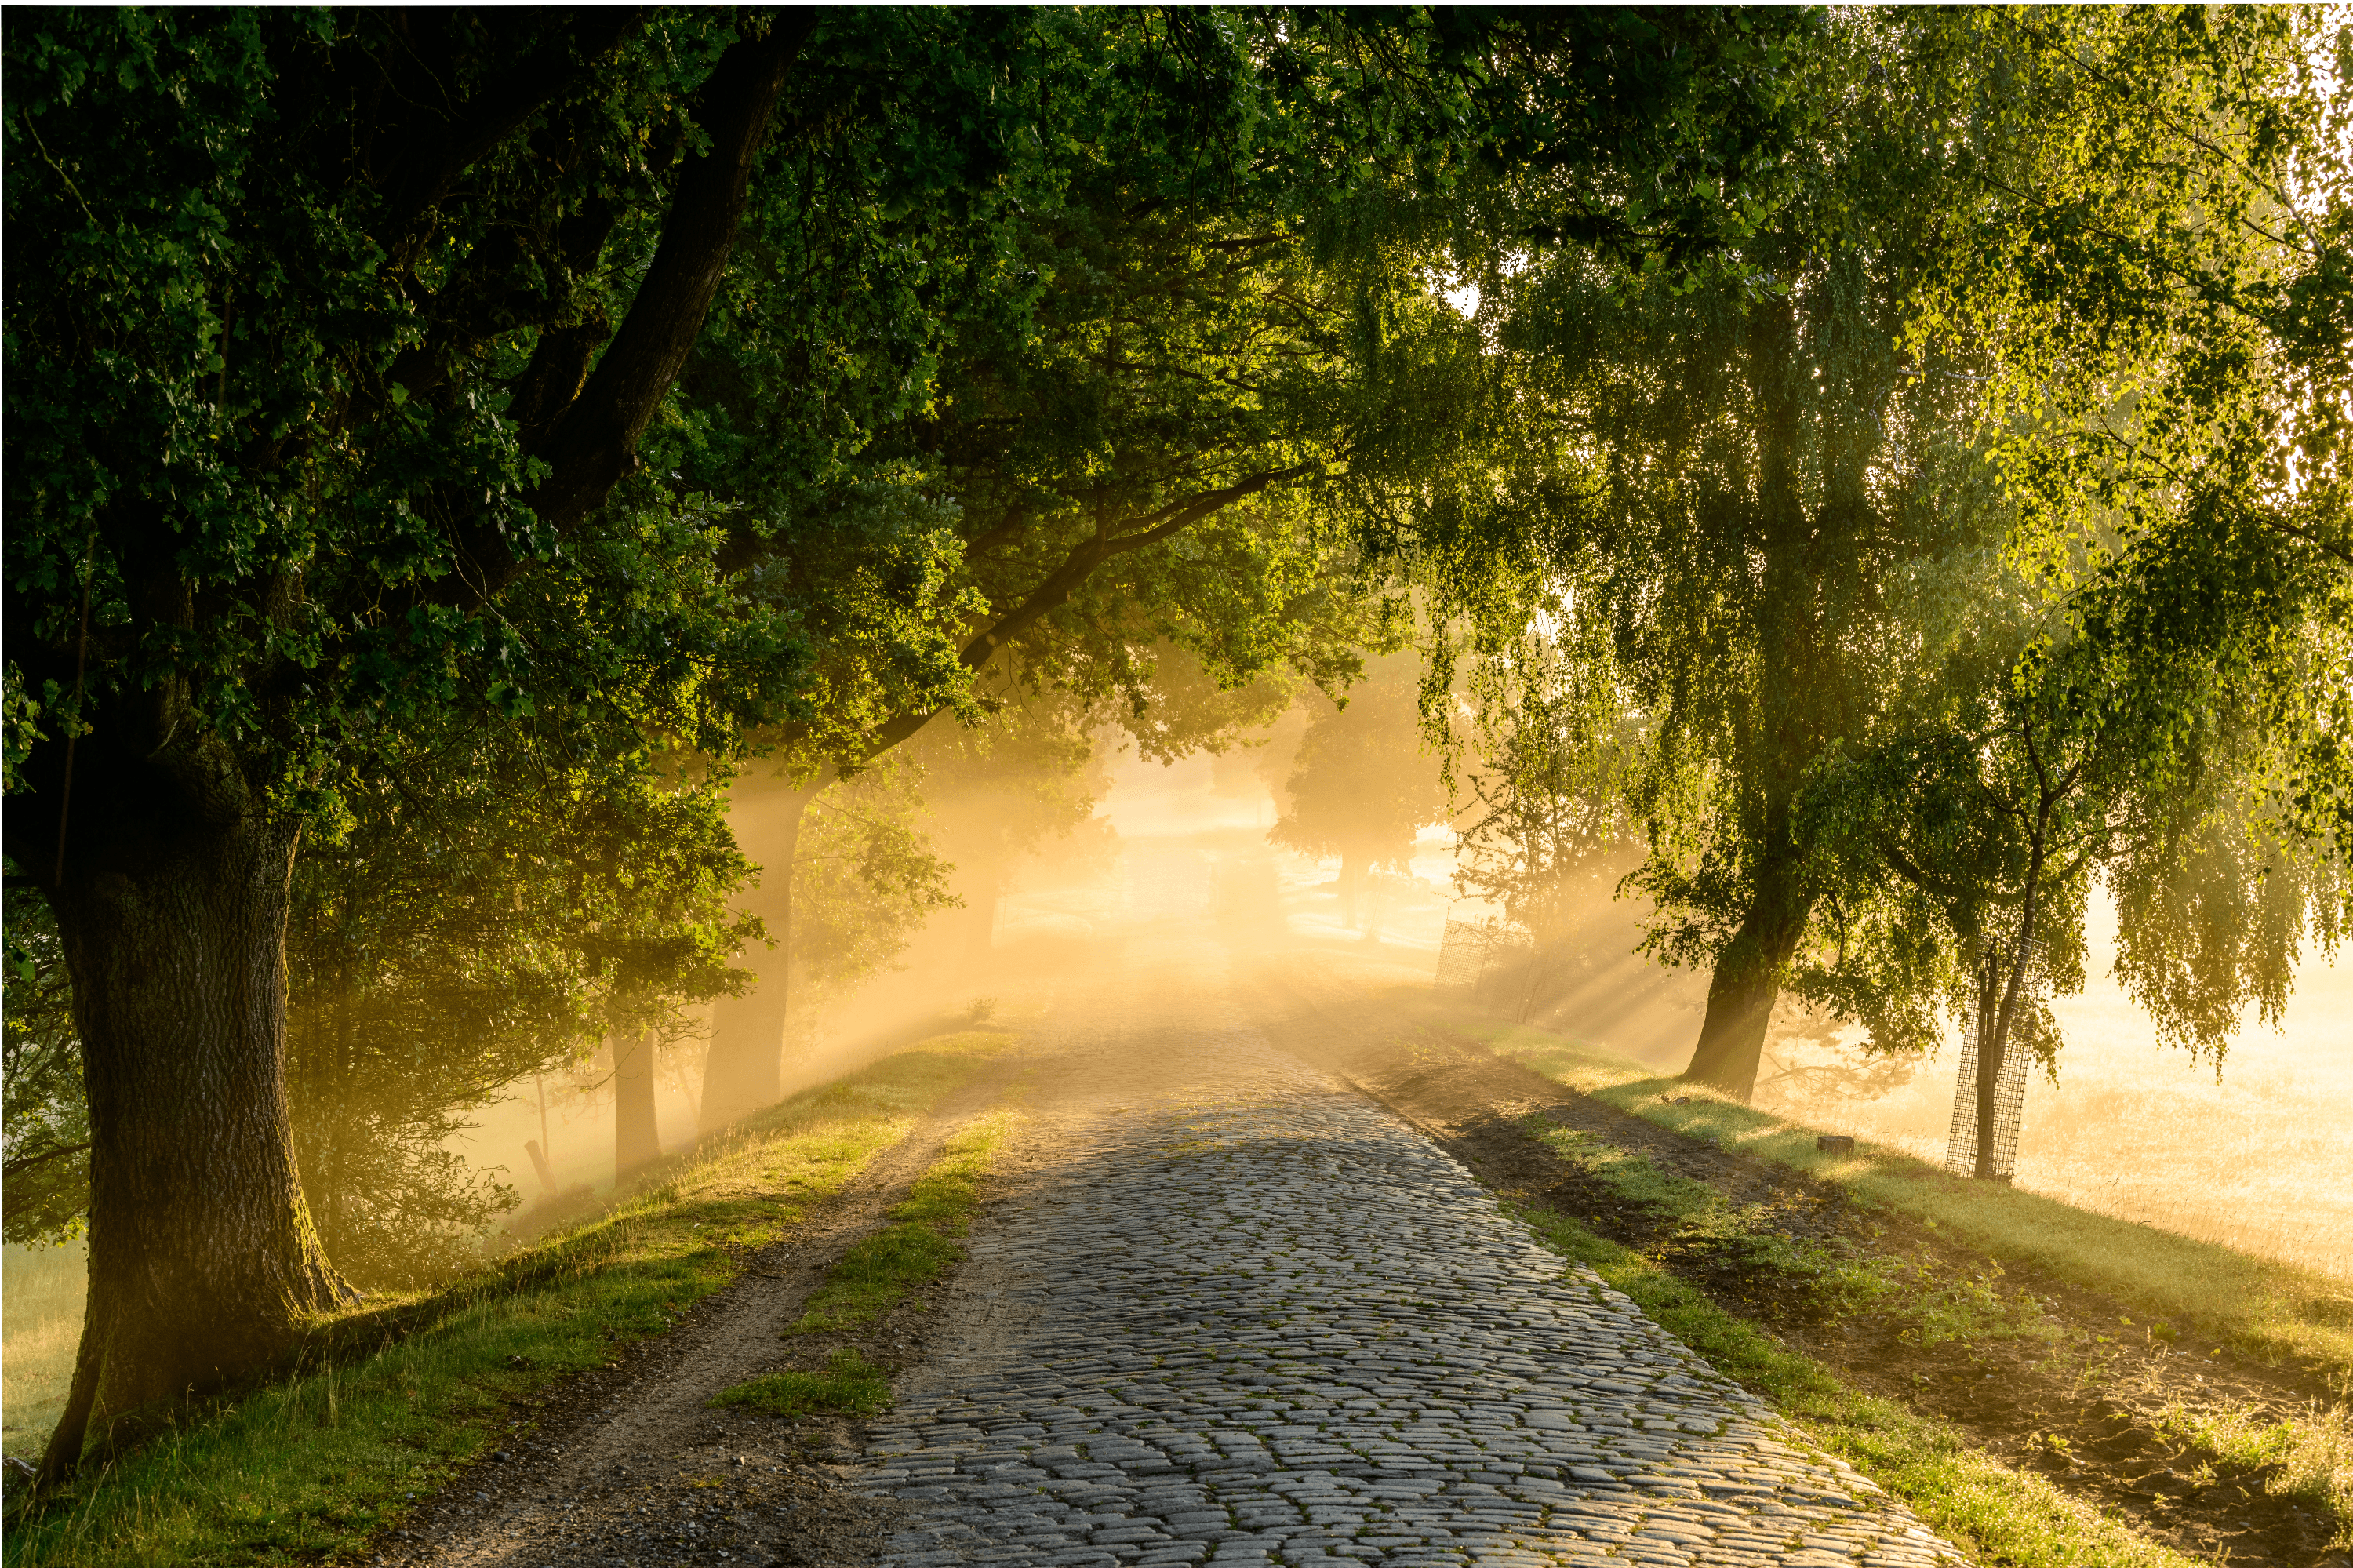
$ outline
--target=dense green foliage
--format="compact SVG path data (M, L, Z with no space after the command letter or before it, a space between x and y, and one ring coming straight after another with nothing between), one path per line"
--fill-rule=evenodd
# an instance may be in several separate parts
M0 1191L5 1192L5 1239L10 1243L72 1239L82 1233L88 1210L89 1110L81 1090L78 1040L73 1031L71 988L54 925L36 894L11 888L6 894L5 1036L0 1036L0 1127L5 1127L5 1164L0 1164Z
M362 1284L435 1280L478 1258L483 1225L515 1202L514 1189L469 1164L447 1146L467 1118L522 1078L581 1061L611 1033L679 1030L683 1010L739 982L726 960L748 928L724 912L725 893L744 875L743 859L725 832L716 789L664 790L641 779L601 782L584 776L516 777L533 758L472 770L445 750L419 758L414 772L434 781L410 799L395 773L353 781L345 797L360 806L358 824L340 842L301 857L289 926L289 1078L305 1192L322 1240L342 1268Z
M1605 628L1574 620L1549 637L1531 633L1512 661L1485 663L1471 766L1461 784L1472 799L1458 839L1456 885L1461 891L1498 906L1556 964L1623 956L1588 951L1598 925L1621 935L1609 916L1621 880L1640 864L1641 839L1631 788L1648 740L1617 674Z
M1522 641L1541 611L1587 683L1624 682L1622 721L1647 737L1620 798L1643 820L1648 857L1628 886L1653 899L1652 950L1715 971L1694 1075L1746 1094L1773 999L1786 985L1901 1053L1933 1047L1947 1012L1984 1019L1996 1062L2016 1026L2047 1065L2061 1044L2035 997L2081 984L2085 903L2101 887L2124 914L2119 972L2167 1036L2219 1057L2246 1003L2275 1016L2300 950L2332 947L2344 922L2349 593L2340 445L2349 391L2336 321L2347 307L2346 79L2317 74L2353 37L2306 14L2238 12L1846 14L1803 58L1801 95L1819 109L1777 215L1742 242L1746 273L1683 290L1637 287L1588 263L1457 241L1489 324L1495 484L1429 512L1420 568L1464 633L1488 713L1527 711L1556 651ZM1609 753L1591 722L1567 713L1504 746L1499 780L1558 744L1590 770ZM1551 816L1518 802L1528 824L1504 850L1534 863ZM1581 772L1539 792L1562 811L1588 787Z

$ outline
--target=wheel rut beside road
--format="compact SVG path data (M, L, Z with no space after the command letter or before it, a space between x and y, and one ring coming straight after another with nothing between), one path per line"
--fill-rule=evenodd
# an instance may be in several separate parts
M1591 1275L1546 1251L1452 1159L1384 1111L1240 1028L1190 1042L1185 1075L1121 1106L1098 1093L1032 1124L1028 1176L978 1231L930 1361L892 1414L871 1424L862 1491L907 1505L883 1560L901 1568L971 1563L1704 1563L1922 1567L1960 1556L1853 1470L1821 1454Z
M661 1563L870 1563L898 1510L842 1490L832 1465L812 1464L779 1423L761 1414L708 1408L710 1396L776 1368L783 1359L778 1333L851 1244L878 1227L954 1133L1002 1094L1001 1072L952 1094L899 1143L882 1153L798 1234L752 1259L742 1279L698 1306L684 1326L657 1343L647 1363L589 1373L561 1387L540 1419L550 1446L506 1463L477 1463L387 1542L379 1562L432 1568L571 1568L577 1563L652 1568Z

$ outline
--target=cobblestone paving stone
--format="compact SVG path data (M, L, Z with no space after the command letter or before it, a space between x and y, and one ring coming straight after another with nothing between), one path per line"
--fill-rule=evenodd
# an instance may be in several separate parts
M1820 1454L1590 1274L1544 1250L1449 1156L1383 1112L1285 1056L1235 1040L1216 1067L1219 1097L1090 1118L1060 1160L977 1235L970 1275L1001 1330L942 1366L871 1433L861 1489L913 1505L885 1559L899 1568L993 1563L1056 1564L1765 1564L1922 1568L1959 1556L1857 1472Z

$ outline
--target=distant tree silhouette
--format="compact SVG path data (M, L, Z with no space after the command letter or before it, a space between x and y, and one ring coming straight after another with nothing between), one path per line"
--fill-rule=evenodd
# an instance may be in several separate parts
M1448 816L1448 800L1438 758L1423 749L1417 701L1417 662L1408 653L1372 663L1366 677L1337 706L1311 722L1288 783L1290 804L1269 835L1273 842L1318 857L1338 855L1342 862L1339 885L1353 918L1366 876L1375 870L1407 866L1417 830Z

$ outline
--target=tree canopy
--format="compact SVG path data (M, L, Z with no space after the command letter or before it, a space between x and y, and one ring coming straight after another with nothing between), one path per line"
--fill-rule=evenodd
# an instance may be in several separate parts
M821 765L857 761L944 710L976 717L976 671L1024 637L1043 682L1140 693L1134 638L1185 644L1221 674L1309 653L1314 483L1375 454L1309 412L1384 385L1344 369L1390 340L1332 263L1373 243L1324 220L1363 192L1440 189L1484 158L1543 170L1578 242L1688 273L1771 204L1780 50L1806 16L1257 12L12 12L6 26L8 289L7 853L56 914L91 1119L93 1308L88 1345L47 1472L72 1467L88 1417L234 1378L274 1355L302 1315L348 1298L302 1202L285 1080L287 885L301 845L357 842L371 779L412 761L418 736L506 724L548 778L584 763L659 791L765 747ZM244 978L195 1008L172 989L185 973ZM141 1302L202 1303L166 1330Z
M772 1094L787 970L837 980L884 959L952 874L918 832L917 777L1019 779L1035 799L970 840L998 859L1073 813L1074 738L1112 716L1155 757L1219 743L1305 682L1336 695L1416 623L1432 667L1382 666L1303 743L1285 833L1368 863L1448 808L1412 727L1490 741L1482 863L1522 911L1559 905L1635 832L1657 951L1715 971L1694 1074L1739 1091L1785 985L1912 1049L1967 987L2035 962L2062 980L2093 878L2135 914L2129 981L2182 1038L2211 1053L2241 1002L2275 1007L2297 942L2340 928L2347 787L2350 30L2278 10L2077 12L1051 10L10 11L5 26L7 1097L11 1235L90 1220L93 1308L48 1478L77 1463L87 1425L251 1374L379 1267L362 1239L396 1208L456 1234L496 1196L435 1165L436 1129L508 1076L614 1041L616 1059L716 1000L705 1122Z

